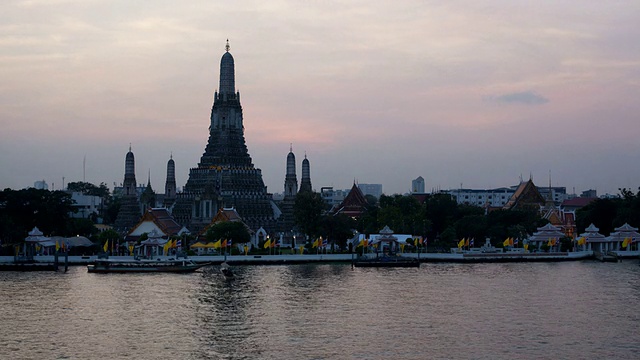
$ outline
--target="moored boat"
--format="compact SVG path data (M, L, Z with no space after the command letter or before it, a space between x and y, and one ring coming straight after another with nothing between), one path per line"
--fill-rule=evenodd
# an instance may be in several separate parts
M88 265L88 272L93 273L144 273L161 272L184 273L193 272L203 267L210 265L210 263L199 264L190 259L148 260L144 259L132 260L98 259L92 264Z

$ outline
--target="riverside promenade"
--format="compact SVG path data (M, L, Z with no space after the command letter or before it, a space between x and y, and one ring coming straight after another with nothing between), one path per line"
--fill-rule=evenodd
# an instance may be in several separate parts
M595 259L594 253L590 251L581 251L577 252L527 253L480 253L476 252L458 253L404 253L403 256L417 258L422 262L428 263L437 262L466 263L495 262L544 262L584 260ZM198 263L210 262L215 265L225 262L231 265L272 265L314 263L351 263L359 254L307 254L301 255L297 254L275 255L253 255L231 255L227 256L221 255L211 256L201 255L188 257ZM89 264L96 260L98 256L68 256L69 265L84 265ZM617 257L621 259L639 259L640 251L620 251ZM49 263L54 261L54 256L37 256L33 259L38 262ZM14 256L0 256L0 263L10 263L14 261ZM108 258L134 261L134 256L111 256ZM175 258L174 256L162 256L158 259L166 259Z

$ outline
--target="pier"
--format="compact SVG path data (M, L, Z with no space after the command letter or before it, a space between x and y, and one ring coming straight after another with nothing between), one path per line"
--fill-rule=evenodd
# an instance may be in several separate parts
M479 263L502 262L545 262L591 260L600 260L593 251L583 251L579 252L524 253L405 253L402 256L416 258L422 263ZM210 262L214 264L219 264L226 262L231 265L275 265L315 263L351 263L357 254L307 254L301 255L297 254L275 255L253 255L237 255L193 256L189 258L199 263ZM98 256L69 256L67 261L68 265L87 265L96 260ZM33 261L33 268L39 270L38 266L44 266L55 262L54 256L36 256ZM640 251L624 251L617 253L619 258L640 259ZM14 258L10 256L1 256L0 261L0 266L5 267L14 265ZM129 256L113 256L109 258L133 261L135 257ZM173 256L161 256L156 258L165 259L176 258ZM26 268L15 267L16 272ZM42 270L50 270L43 267Z

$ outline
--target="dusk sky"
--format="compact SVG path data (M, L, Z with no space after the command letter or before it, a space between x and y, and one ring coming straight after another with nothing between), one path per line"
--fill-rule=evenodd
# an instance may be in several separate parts
M163 193L170 153L175 161L178 188L185 185L190 168L196 166L208 140L209 117L227 38L235 60L236 90L241 92L247 148L271 193L283 192L286 160L291 143L296 157L299 182L305 151L310 162L312 187L350 188L353 183L381 183L386 194L409 192L412 180L422 175L427 189L490 188L517 185L521 176L543 185L564 186L568 192L596 189L600 195L640 185L640 1L371 1L126 1L4 0L0 6L0 188L21 189L43 179L56 190L69 181L83 181L83 161L86 157L85 180L93 183L122 184L125 159L130 144L135 155L137 183L146 183L150 170L152 188Z

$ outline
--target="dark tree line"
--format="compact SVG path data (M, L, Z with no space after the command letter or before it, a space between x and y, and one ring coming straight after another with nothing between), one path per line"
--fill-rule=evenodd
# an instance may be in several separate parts
M73 234L81 224L71 221L70 213L74 211L71 197L68 193L61 191L52 191L30 188L21 190L6 189L0 192L0 238L3 243L17 243L23 241L30 230L37 226L45 235L69 236L78 234Z
M609 198L596 199L588 205L576 211L576 222L578 233L582 233L592 223L598 228L601 234L608 235L613 232L616 227L619 227L627 223L635 227L640 226L640 187L638 192L634 193L630 190L624 188L620 190L620 198Z
M364 234L378 233L384 226L388 226L397 234L410 234L429 239L429 246L444 249L454 246L460 238L474 238L478 247L484 243L485 238L490 238L494 245L499 245L508 237L524 238L528 234L533 233L537 227L543 226L547 221L541 218L538 212L530 209L522 210L495 210L486 214L483 208L467 205L460 205L447 194L432 194L421 204L416 197L400 195L382 195L378 201L369 197L367 199L369 203L365 212L357 221L343 215L334 215L326 213L327 208L318 193L312 194L299 194L296 198L294 213L297 227L312 239L322 236L330 239L343 248L347 240L353 237L355 231Z

